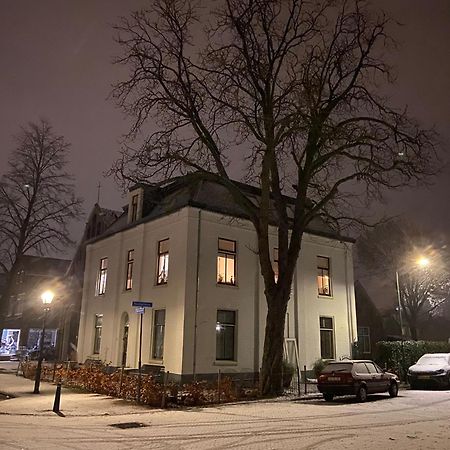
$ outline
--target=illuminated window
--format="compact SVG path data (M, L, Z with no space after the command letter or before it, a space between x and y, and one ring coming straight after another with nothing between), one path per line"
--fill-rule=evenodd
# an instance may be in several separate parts
M133 222L137 220L138 210L138 196L137 194L132 196L131 207L131 221Z
M169 252L169 239L166 239L158 242L158 260L157 283L159 285L167 283L168 279Z
M333 318L329 317L324 317L320 316L320 335L321 357L323 359L335 359L334 342L334 331Z
M276 282L278 281L279 271L279 266L278 261L279 263L278 254L278 248L275 248L274 251L273 267L275 283Z
M133 281L133 275L134 255L134 250L129 250L127 254L127 259L126 280L126 287L125 285L126 290L130 290L132 289Z
M221 310L217 310L216 333L216 360L235 360L235 345L236 311Z
M165 323L165 310L154 310L153 341L152 357L155 359L163 359L164 347Z
M319 295L331 296L331 290L330 267L330 259L326 257L318 256L317 259L317 273L318 291Z
M223 239L219 238L218 243L217 270L217 283L221 284L236 285L236 242L231 240Z
M103 315L101 314L97 314L96 316L95 314L94 335L94 341L93 354L99 354L100 352L101 339L102 333L102 329Z
M96 289L96 295L104 295L106 290L107 274L108 258L102 258L100 261L100 265L97 278Z

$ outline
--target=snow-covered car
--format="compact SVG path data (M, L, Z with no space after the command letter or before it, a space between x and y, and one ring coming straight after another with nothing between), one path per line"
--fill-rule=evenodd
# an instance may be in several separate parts
M334 396L351 395L355 395L358 401L363 402L367 399L368 394L388 392L391 397L395 397L398 395L399 383L398 377L394 374L385 371L372 361L368 360L344 360L328 363L322 371L318 379L318 389L323 395L325 401L332 401Z
M409 367L407 374L408 381L412 389L416 388L422 385L426 385L433 384L442 387L450 387L450 353L430 353L422 356L413 366Z

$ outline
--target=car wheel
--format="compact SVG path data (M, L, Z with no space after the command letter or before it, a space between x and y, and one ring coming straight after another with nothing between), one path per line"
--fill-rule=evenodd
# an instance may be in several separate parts
M365 386L360 386L358 389L356 396L357 400L360 402L365 402L367 398L367 390Z
M333 400L334 396L333 394L329 393L324 393L323 396L325 400L325 401L330 402Z
M388 392L389 392L390 397L397 397L398 393L398 384L396 382L392 382L390 385Z

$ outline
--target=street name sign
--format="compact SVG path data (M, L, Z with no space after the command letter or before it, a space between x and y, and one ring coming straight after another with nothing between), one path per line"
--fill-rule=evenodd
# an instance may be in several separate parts
M151 308L153 306L152 302L136 301L132 301L132 305L133 307L137 307L146 308L146 307Z

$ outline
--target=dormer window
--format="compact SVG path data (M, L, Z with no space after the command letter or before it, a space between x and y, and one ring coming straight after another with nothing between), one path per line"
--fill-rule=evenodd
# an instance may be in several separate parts
M139 197L138 194L136 194L132 196L131 205L131 221L133 222L137 220L138 216L138 201Z
M143 188L139 186L134 186L128 194L128 223L133 223L140 220L142 218L143 210L142 212L143 204L144 192Z

